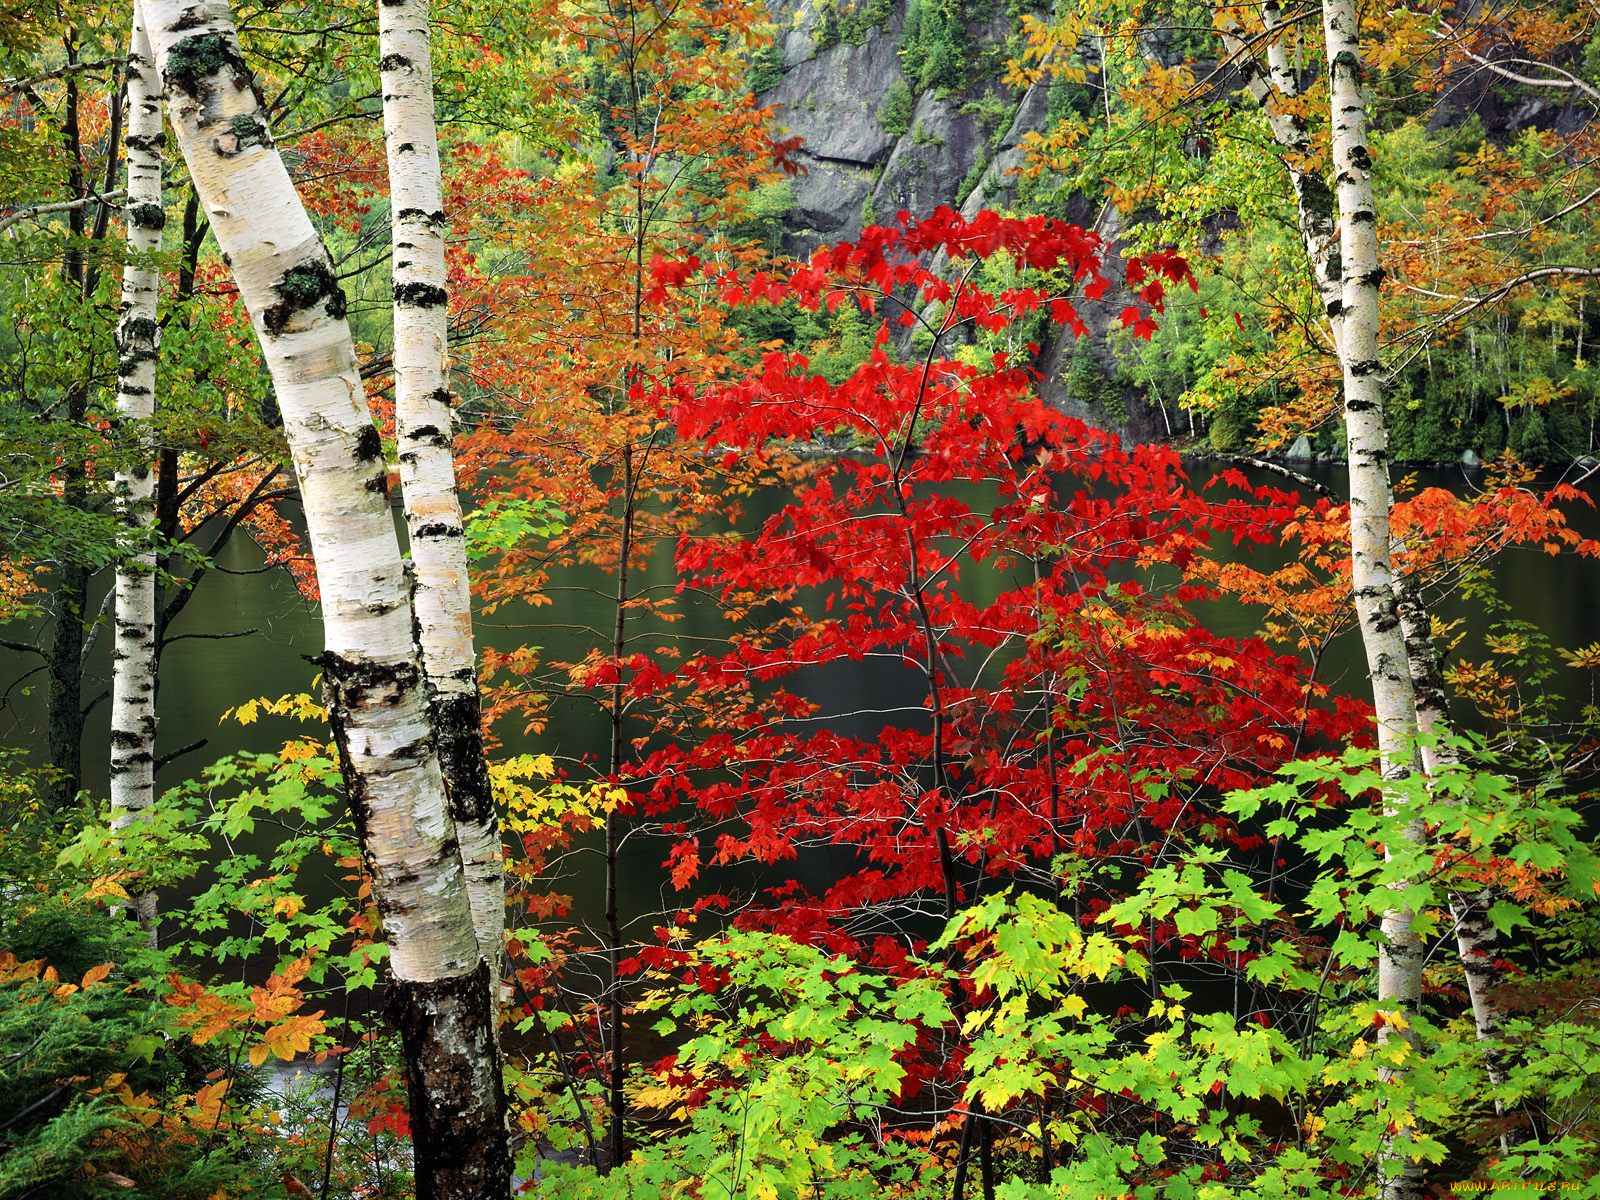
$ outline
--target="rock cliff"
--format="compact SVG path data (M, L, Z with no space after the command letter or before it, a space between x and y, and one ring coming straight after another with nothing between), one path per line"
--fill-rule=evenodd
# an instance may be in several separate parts
M1004 206L1015 199L1024 135L1046 126L1049 104L1045 85L1019 91L1002 83L1006 42L1016 31L1017 19L1001 11L983 14L938 0L872 0L851 8L823 0L780 0L772 13L778 36L761 101L774 107L779 128L804 140L796 158L803 171L792 183L792 205L784 221L786 250L802 254L821 243L853 237L867 224L890 220L901 209L920 214L946 204L970 215L985 206ZM1115 366L1105 335L1124 299L1114 293L1098 304L1080 306L1094 337L1083 345L1060 333L1043 346L1038 362L1047 399L1064 410L1137 439L1167 438L1176 432L1158 407L1107 382ZM1064 215L1115 240L1114 216L1074 197ZM1090 355L1091 361L1072 369L1075 355ZM959 55L952 64L947 51L952 44Z

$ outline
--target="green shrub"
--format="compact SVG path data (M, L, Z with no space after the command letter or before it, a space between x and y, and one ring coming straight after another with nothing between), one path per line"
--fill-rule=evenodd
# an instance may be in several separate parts
M915 101L909 86L903 79L896 79L890 84L878 113L878 119L885 131L896 137L903 137L909 130L915 105Z

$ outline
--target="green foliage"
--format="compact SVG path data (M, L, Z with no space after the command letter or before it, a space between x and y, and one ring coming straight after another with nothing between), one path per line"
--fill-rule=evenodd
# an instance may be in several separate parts
M1087 405L1110 425L1115 426L1126 419L1127 410L1123 391L1114 380L1108 378L1090 347L1081 345L1074 350L1064 381L1067 397Z
M693 949L697 971L719 982L715 990L690 987L652 990L641 1003L642 1011L667 1014L654 1026L661 1035L691 1034L679 1045L672 1067L673 1079L693 1079L692 1089L673 1083L646 1089L636 1099L647 1107L679 1109L689 1090L709 1092L709 1100L693 1107L678 1135L632 1157L622 1169L602 1177L588 1171L548 1167L549 1193L556 1196L669 1195L688 1179L726 1196L762 1200L805 1196L870 1197L912 1182L915 1156L866 1135L867 1126L898 1094L907 1076L903 1056L924 1028L952 1021L953 1013L937 975L906 983L862 971L854 962L775 935L732 930Z
M963 114L975 118L988 139L991 150L998 150L1016 112L1016 103L999 92L991 89L978 98L963 104L959 110Z
M868 0L861 4L848 4L847 0L830 0L822 6L813 36L815 51L822 52L840 44L861 46L873 32L885 28L893 15L893 0Z
M957 195L965 202L982 183L987 173L989 164L986 156L980 155L974 162L957 187ZM987 194L984 199L988 199Z
M65 832L38 804L33 777L9 762L0 763L0 877L13 882L0 889L0 1199L62 1200L128 1194L175 1200L201 1200L220 1192L251 1195L256 1153L249 1140L207 1141L173 1118L168 1106L192 1094L220 1058L173 1039L172 1012L154 986L177 962L171 952L152 950L137 927L92 901L93 879L57 868L51 859Z
M964 84L971 61L971 47L964 44L964 33L968 15L962 0L911 0L902 32L899 52L904 76L913 83L915 92L933 91L946 96Z
M795 207L794 187L791 181L785 178L757 185L751 192L737 220L731 224L730 233L732 237L759 245L772 254L780 253L789 230L789 219Z
M370 1032L367 1020L384 958L353 832L344 816L333 749L318 740L290 739L278 754L229 756L161 798L127 837L79 816L68 828L39 815L31 800L0 827L0 866L38 884L0 891L0 990L23 990L0 998L0 1064L37 1063L15 1094L52 1099L0 1133L16 1152L0 1156L0 1180L22 1187L1 1197L127 1194L126 1178L151 1197L283 1196L282 1178L314 1179L330 1169L334 1196L364 1195L395 1170L404 1128L404 1101L393 1094L393 1048ZM115 906L151 887L162 897L164 944L158 951ZM324 720L320 706L303 695L243 704L233 715L243 724L272 717ZM311 1064L337 1064L350 1114L333 1126L332 1097ZM272 1062L297 1065L311 1082L268 1093L260 1074ZM39 1033L41 1010L65 1040L58 1055L46 1039L7 1062L9 1049ZM12 1114L0 1103L0 1126Z
M878 113L878 119L885 131L896 137L901 137L909 130L914 109L915 101L909 85L902 78L897 78L889 85Z
M759 94L774 88L782 80L785 70L783 52L780 45L774 43L761 48L752 58L749 80L749 88L752 93Z
M481 509L465 515L464 524L468 559L475 560L503 552L533 538L548 540L560 536L567 528L567 517L560 507L544 497L529 499L497 497L487 501Z
M174 1134L144 1117L192 1087L207 1063L168 1045L169 1012L142 980L159 976L167 958L148 950L127 923L91 906L69 906L48 898L36 906L10 906L0 927L12 949L0 950L0 1147L0 1198L53 1200L125 1194L131 1177L144 1197L201 1198L241 1184L252 1172L239 1144L206 1147L202 1141ZM15 964L44 959L39 975ZM76 964L92 959L104 964L79 971Z
M1307 891L1291 895L1220 847L1190 846L1175 860L1147 871L1122 898L1086 914L1031 892L991 891L957 914L893 984L847 959L767 933L735 930L681 950L675 968L653 972L641 1010L668 1015L656 1027L677 1049L635 1097L670 1126L622 1167L621 1185L634 1196L670 1196L691 1178L736 1197L945 1196L945 1175L921 1170L905 1141L879 1134L907 1116L898 1095L922 1049L958 1038L964 1046L956 1121L965 1113L1004 1114L1000 1195L1028 1200L1095 1194L1169 1198L1318 1196L1338 1177L1368 1194L1375 1159L1401 1153L1427 1163L1437 1179L1591 1178L1600 1160L1584 1116L1599 1097L1600 1025L1581 1003L1593 966L1561 967L1518 985L1528 997L1489 1048L1441 1002L1407 1013L1377 1006L1371 990L1384 913L1405 905L1425 937L1448 935L1452 898L1490 874L1502 890L1489 915L1502 934L1592 957L1598 860L1582 817L1555 786L1525 786L1488 769L1482 743L1457 737L1440 743L1447 765L1431 779L1382 780L1374 752L1361 749L1290 765L1274 785L1226 797L1224 812L1311 866ZM1255 998L1253 1019L1212 988L1177 983L1177 946L1193 948ZM547 1175L554 1196L599 1196L620 1185L618 1176L558 1166ZM1491 1101L1511 1114L1532 1105L1551 1121L1542 1142L1517 1126L1503 1151L1495 1139ZM1087 857L1068 874L1077 896L1117 867ZM1461 970L1444 956L1430 972L1430 996L1454 995ZM1499 1053L1509 1077L1492 1090L1484 1082L1485 1049ZM1048 1145L1053 1169L1038 1183L1037 1160ZM1418 824L1439 834L1424 845L1407 835Z

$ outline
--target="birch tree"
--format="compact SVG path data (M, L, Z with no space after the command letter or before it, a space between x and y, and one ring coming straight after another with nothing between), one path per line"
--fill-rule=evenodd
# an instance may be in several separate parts
M156 665L158 647L154 550L146 544L153 515L153 453L147 428L155 412L156 363L159 334L157 319L160 276L152 258L161 250L163 225L162 172L163 123L161 89L148 37L135 5L127 68L127 262L124 269L118 333L119 370L116 409L118 419L136 429L131 464L118 470L115 482L118 518L126 550L116 572L110 760L112 827L126 835L139 824L154 797ZM132 910L155 938L156 896L146 889L132 896Z
M1508 1079L1506 1060L1493 1043L1501 1035L1505 1014L1494 993L1501 976L1495 965L1500 958L1499 934L1487 916L1493 895L1483 891L1473 894L1460 892L1450 895L1450 912L1477 1038L1485 1045L1485 1069L1491 1087L1500 1088ZM1433 778L1444 765L1456 759L1442 739L1449 729L1449 705L1439 650L1432 633L1430 618L1414 579L1397 579L1397 613L1403 634L1415 703L1420 762L1425 773ZM1504 1115L1504 1103L1496 1096L1494 1105L1497 1115ZM1501 1133L1502 1149L1509 1147L1510 1135Z
M1396 774L1417 765L1431 778L1449 758L1439 739L1449 730L1448 700L1428 612L1416 581L1395 576L1387 466L1390 443L1382 411L1384 373L1377 359L1378 287L1381 281L1364 106L1354 107L1362 81L1355 10L1325 18L1340 36L1327 39L1331 85L1345 90L1331 97L1336 155L1342 133L1346 158L1336 161L1341 216L1338 240L1321 234L1328 228L1327 190L1305 180L1310 140L1296 101L1301 93L1278 30L1282 11L1271 2L1262 7L1267 69L1263 72L1233 22L1223 35L1251 92L1268 116L1269 127L1294 182L1300 231L1345 377L1345 408L1352 488L1352 549L1353 587L1382 727L1401 730L1385 760ZM1496 1000L1498 937L1487 917L1489 896L1458 894L1451 897L1450 911L1475 1031L1486 1047L1486 1075L1492 1087L1506 1082L1506 1063L1491 1044L1501 1031L1504 1015ZM1396 910L1385 923L1391 949L1387 985L1380 979L1380 997L1410 1003L1420 994L1421 945L1410 931L1411 913ZM1352 302L1357 343L1345 344L1345 313ZM1415 762L1399 762L1409 736L1418 738ZM1402 648L1406 664L1403 681L1395 665Z
M141 0L176 138L260 340L284 421L321 592L326 648L321 660L328 706L349 802L374 886L392 967L389 1010L401 1034L410 1097L418 1195L451 1199L503 1196L510 1190L503 1103L489 974L473 926L453 823L449 816L415 643L408 585L387 499L381 442L366 405L338 279L265 125L253 78L243 57L228 7L222 0Z
M1290 59L1285 40L1289 29L1277 0L1262 5L1264 55L1256 55L1234 9L1218 9L1216 20L1226 50L1234 62L1246 90L1263 113L1289 175L1295 193L1297 226L1336 348L1341 344L1343 289L1337 245L1338 224L1334 195L1321 171L1316 169L1311 132L1303 107L1299 73Z
M1332 160L1339 217L1342 293L1340 346L1350 488L1351 585L1377 717L1379 750L1385 779L1400 780L1411 770L1416 745L1417 707L1398 607L1391 552L1392 495L1379 342L1379 290L1381 278L1366 110L1367 96L1359 43L1359 17L1353 0L1323 0L1324 31L1329 74ZM1378 1004L1409 1018L1415 1014L1421 995L1423 948L1410 908L1400 906L1383 914L1378 976ZM1382 1163L1384 1200L1410 1200L1423 1194L1420 1166L1400 1149ZM1406 838L1420 843L1425 833L1419 820L1406 823ZM1392 1026L1386 1025L1380 1037L1393 1037Z
M504 890L500 831L483 748L467 560L451 445L453 420L448 382L448 295L440 163L434 115L429 0L386 0L378 5L384 123L392 211L395 391L399 470L415 580L415 603L422 662L451 813L459 842L474 926L482 954L498 976L504 933Z

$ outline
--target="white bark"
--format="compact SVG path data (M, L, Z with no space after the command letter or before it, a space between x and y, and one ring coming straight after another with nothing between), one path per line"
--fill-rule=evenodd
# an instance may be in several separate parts
M1448 703L1438 649L1433 638L1429 616L1412 580L1397 579L1397 605L1407 651L1409 671L1413 686L1422 768L1430 778L1457 759L1449 749L1436 743L1448 730ZM1474 894L1452 893L1450 909L1476 1034L1480 1042L1491 1042L1499 1036L1504 1015L1495 998L1495 989L1501 981L1499 938L1486 913L1494 897L1482 889ZM1485 1049L1486 1074L1491 1085L1497 1088L1507 1080L1506 1062L1493 1046ZM1504 1115L1503 1103L1497 1098L1494 1102L1496 1114ZM1508 1148L1510 1137L1502 1133L1501 1147Z
M1352 588L1373 691L1383 775L1396 781L1412 770L1417 714L1392 571L1389 448L1383 408L1383 370L1379 355L1379 288L1381 281L1358 19L1354 0L1323 0L1324 28L1329 69L1333 160L1342 262L1342 362L1351 500ZM1377 997L1382 1008L1411 1018L1420 1002L1423 950L1409 908L1397 908L1384 914ZM1421 1195L1422 1177L1419 1165L1398 1149L1382 1162L1384 1200L1410 1200ZM1425 836L1420 820L1410 820L1401 836L1416 844Z
M322 599L325 686L349 803L373 881L393 974L388 1006L401 1031L410 1094L418 1194L448 1200L507 1195L510 1183L492 992L473 927L453 824L450 819L415 645L409 588L388 502L381 443L367 407L337 278L265 125L225 0L141 0L177 138L216 237L260 338L291 450Z
M451 448L453 418L448 387L448 297L440 162L434 111L428 0L385 0L379 4L379 49L392 213L395 395L400 477L415 579L415 605L423 667L439 740L440 757L464 867L474 926L481 953L498 976L504 940L504 889L500 833L482 743L470 593L462 521Z
M127 262L124 268L118 334L119 368L116 404L117 418L135 431L132 464L116 472L115 487L118 521L127 548L116 572L115 589L110 768L111 824L123 837L133 837L154 798L154 755L156 732L156 623L155 556L152 548L128 553L147 540L153 516L153 453L148 426L155 413L156 366L159 331L157 322L160 275L151 260L162 246L162 154L163 128L161 89L150 45L136 8L131 31L127 75ZM157 898L151 889L139 889L131 894L132 910L154 939Z
M1296 197L1297 226L1329 324L1330 335L1337 351L1342 344L1343 285L1337 235L1338 226L1334 197L1322 175L1313 169L1313 149L1310 129L1294 103L1302 94L1298 74L1290 60L1285 43L1289 27L1284 26L1281 5L1275 0L1267 0L1262 7L1265 65L1231 9L1218 9L1217 18L1225 47L1246 88L1265 115L1272 138L1282 154L1282 162L1289 173Z
M385 491L380 441L367 408L337 279L266 128L225 4L187 0L142 0L171 110L173 127L215 234L255 324L284 419L321 591L328 673L349 739L352 803L364 820L363 838L373 870L395 975L406 980L433 980L471 971L478 957L420 684L405 575Z

